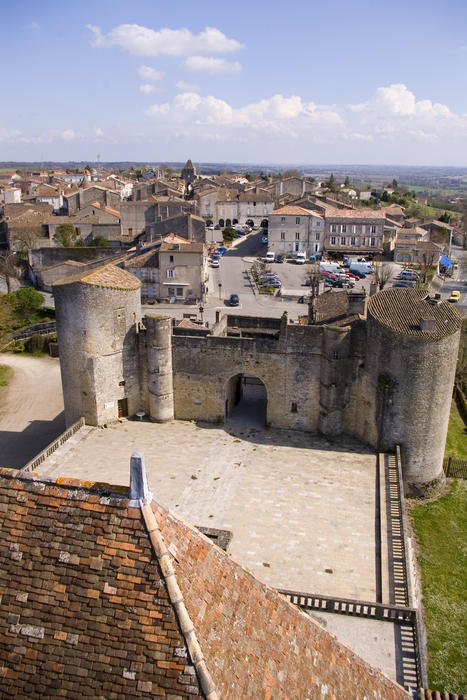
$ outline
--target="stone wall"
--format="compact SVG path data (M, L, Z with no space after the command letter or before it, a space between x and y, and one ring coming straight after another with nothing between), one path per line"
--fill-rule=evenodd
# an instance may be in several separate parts
M365 661L304 613L298 612L295 607L214 546L194 528L160 509L158 515L162 533L166 541L171 543L176 553L176 575L202 650L209 663L209 670L220 696L226 700L237 700L241 698L262 698L266 700L290 698L331 700L337 698L371 698L375 700L408 700L409 696L403 689ZM245 663L248 663L248 674L244 672Z

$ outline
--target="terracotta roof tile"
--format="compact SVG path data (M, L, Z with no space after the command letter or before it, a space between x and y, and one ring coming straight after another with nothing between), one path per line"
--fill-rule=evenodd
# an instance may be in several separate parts
M141 288L141 282L135 276L111 263L106 265L83 276L75 275L68 277L63 280L57 281L54 286L58 286L78 282L101 287L124 290L135 290Z
M295 216L312 216L320 218L324 218L320 214L312 210L303 208L299 206L293 205L285 205L273 211L270 215Z

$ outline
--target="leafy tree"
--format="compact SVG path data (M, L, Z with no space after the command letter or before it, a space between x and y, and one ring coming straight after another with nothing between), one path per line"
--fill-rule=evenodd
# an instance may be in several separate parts
M45 300L44 296L31 287L25 287L17 290L8 295L16 312L26 320L29 321L30 317L42 306Z
M57 227L54 237L54 240L62 247L68 248L76 245L77 236L77 232L75 228L70 224L62 224Z
M282 177L287 178L292 177L296 177L300 178L302 177L300 172L296 169L287 169L282 175Z
M446 223L450 223L451 221L451 213L450 215L447 211L443 211L445 212L439 217L439 221Z
M251 182L253 179L252 173L248 172L243 176L249 181L247 182Z
M392 188L395 190L399 189L398 188L398 184L396 179L394 178L392 181Z
M385 190L382 194L380 200L384 202L388 202L392 201L390 196L388 192Z
M101 235L96 235L98 236L94 236L92 241L90 245L96 247L111 247L111 243L103 236Z
M350 184L350 180L348 176L346 176L344 183L345 187L348 187Z
M223 238L224 242L230 242L236 238L237 231L231 227L226 227L223 231Z

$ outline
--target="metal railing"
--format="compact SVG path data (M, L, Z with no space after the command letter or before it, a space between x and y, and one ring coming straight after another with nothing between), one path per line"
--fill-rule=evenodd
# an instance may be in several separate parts
M62 445L86 424L83 416L80 419L58 437L55 441L51 443L32 460L25 465L21 470L23 472L29 472L34 470L42 463Z

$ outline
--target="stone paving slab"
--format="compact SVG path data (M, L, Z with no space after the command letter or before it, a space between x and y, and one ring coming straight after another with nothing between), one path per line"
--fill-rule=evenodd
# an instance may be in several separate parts
M140 451L145 453L149 481L155 500L168 507L195 525L233 530L233 538L229 548L229 553L259 577L274 587L375 601L375 495L376 455L364 446L350 439L334 446L323 439L298 432L244 428L228 433L225 427L181 421L165 424L125 421L108 427L91 429L68 453L54 453L54 463L41 464L41 471L55 475L102 481L125 485L129 483L129 462L132 451Z

